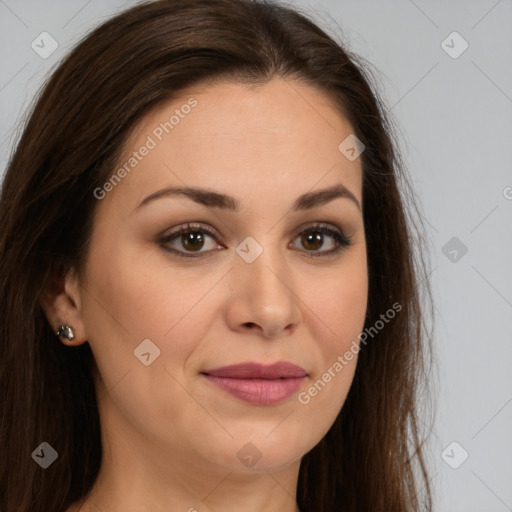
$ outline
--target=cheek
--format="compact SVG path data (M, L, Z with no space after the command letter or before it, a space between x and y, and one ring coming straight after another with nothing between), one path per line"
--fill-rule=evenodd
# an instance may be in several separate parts
M311 311L312 320L319 330L318 335L315 339L321 340L321 348L326 359L324 363L332 362L341 353L348 349L354 339L358 341L358 334L362 331L366 314L368 295L368 275L364 245L349 255L344 263L330 273L323 276L321 280L317 279L318 286L315 294L310 294L307 303Z
M368 280L365 253L361 250L354 254L344 267L338 268L330 278L321 280L321 293L316 293L309 302L312 337L316 342L315 348L318 352L320 361L305 390L296 398L317 420L317 427L323 427L324 433L329 429L341 409L350 388L356 367L359 350L359 335L363 329L366 314L368 294Z
M141 387L147 386L157 371L166 375L166 368L178 378L182 377L189 357L207 337L208 331L216 318L216 288L225 270L215 271L204 266L192 268L177 267L176 263L166 262L166 256L153 248L149 251L136 246L125 247L112 241L108 244L96 243L95 250L90 257L84 285L84 299L82 303L82 315L91 347L106 386L111 387L128 371L136 370L129 378L133 377L142 369L152 369L141 374ZM143 353L138 348L147 346L150 351L149 359L154 361L147 368L136 356ZM149 339L151 343L140 344ZM154 360L153 354L159 354Z
M179 328L182 321L199 303L206 290L213 287L215 283L215 276L195 279L192 269L182 269L172 268L172 264L165 265L165 258L156 253L148 256L146 252L131 248L126 248L122 250L102 251L98 249L90 259L88 277L86 284L87 291L84 312L88 319L88 326L92 329L101 324L101 332L98 336L107 337L105 330L115 339L129 341L146 338L163 339ZM103 263L108 261L108 266Z
M206 313L203 299L219 280L219 276L206 272L203 278L194 280L192 270L180 270L163 265L159 255L147 257L142 252L137 255L127 250L112 251L113 243L109 250L98 250L90 257L82 309L82 314L89 340L100 374L100 393L104 387L116 402L116 407L107 406L104 410L107 428L114 409L120 410L129 423L137 426L139 431L166 439L170 425L186 423L189 431L193 430L187 419L196 417L203 412L186 391L185 363L207 334L211 319L215 319L215 315ZM145 365L143 361L149 358L150 364Z

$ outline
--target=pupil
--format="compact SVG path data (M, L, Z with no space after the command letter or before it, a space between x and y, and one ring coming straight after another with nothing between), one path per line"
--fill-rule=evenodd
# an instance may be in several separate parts
M182 241L185 247L189 248L190 249L201 249L204 242L203 238L200 232L190 232L190 233L182 236ZM195 246L198 242L200 243L200 247L195 247Z
M317 249L321 247L322 245L322 235L319 233L313 234L310 233L303 235L303 240L307 245L312 244L314 244L314 246L309 248Z

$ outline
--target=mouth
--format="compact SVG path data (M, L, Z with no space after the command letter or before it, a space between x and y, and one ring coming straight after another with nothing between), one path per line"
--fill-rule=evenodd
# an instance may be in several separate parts
M262 405L271 405L279 403L289 398L298 391L308 374L303 368L288 362L279 362L271 365L265 365L258 363L248 363L233 365L201 372L206 379L217 388L245 402Z

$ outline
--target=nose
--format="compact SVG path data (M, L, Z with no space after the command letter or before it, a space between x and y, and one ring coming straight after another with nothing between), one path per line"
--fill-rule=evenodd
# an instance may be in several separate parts
M288 336L295 331L300 319L299 297L294 289L293 274L280 248L268 248L264 247L263 251L252 263L248 263L242 258L237 256L230 277L232 281L231 289L233 290L227 312L227 320L231 329L240 332L255 332L265 338L273 339Z

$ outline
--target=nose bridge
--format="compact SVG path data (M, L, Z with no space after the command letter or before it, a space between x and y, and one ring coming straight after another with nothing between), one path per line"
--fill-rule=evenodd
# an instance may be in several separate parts
M260 255L257 257L255 261L248 265L249 275L251 271L256 274L255 285L260 285L265 288L272 288L265 292L270 293L275 288L281 292L284 285L282 281L290 279L289 272L286 268L285 259L281 249L267 244Z
M275 332L286 327L297 320L297 311L296 296L293 290L292 273L286 262L287 258L283 248L273 240L272 234L258 235L259 241L252 237L247 237L237 248L238 256L235 260L234 285L237 291L236 295L244 302L244 323L259 324L264 331Z

